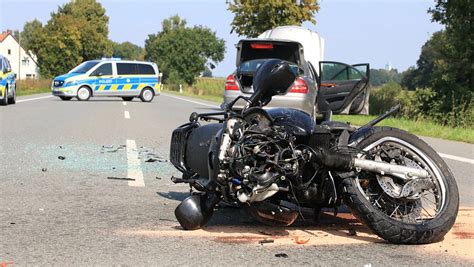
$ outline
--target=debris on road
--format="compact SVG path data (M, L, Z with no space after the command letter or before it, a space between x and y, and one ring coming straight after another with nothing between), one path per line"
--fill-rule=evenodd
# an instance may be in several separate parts
M259 244L264 245L262 244L274 243L274 240L272 239L267 238L262 240L261 241L260 239Z
M47 170L47 168L42 168L42 172L46 172Z
M310 240L309 236L308 238L302 238L298 236L296 236L295 239L295 243L298 244L305 244L309 242Z
M58 156L58 159L60 160L64 160L67 158L64 156Z
M356 232L355 228L350 228L348 233L346 234L349 236L357 236L357 232Z
M107 152L108 153L114 153L119 151L120 150L125 148L127 146L125 145L121 145L117 146L113 145L103 145L101 149L101 153Z
M158 180L162 180L162 178L160 177L154 177Z
M138 152L139 152L140 157L138 157L145 160L143 161L149 163L156 162L162 163L167 162L168 162L168 160L162 157L155 152L154 151L153 149L148 148L141 146Z
M107 179L116 180L123 180L130 181L134 181L137 179L125 177L113 177L109 176L108 178L107 176Z
M288 254L284 253L278 253L274 255L276 256L274 257L284 258L288 258Z

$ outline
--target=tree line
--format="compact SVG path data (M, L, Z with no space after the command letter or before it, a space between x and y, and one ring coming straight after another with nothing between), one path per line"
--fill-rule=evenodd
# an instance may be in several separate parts
M202 73L209 75L210 69L223 60L225 51L225 44L224 40L217 38L216 34L207 27L198 26L188 27L186 22L177 15L164 20L162 24L162 31L155 34L150 34L145 41L145 47L143 48L130 42L116 43L108 39L109 30L108 28L109 18L104 7L95 0L75 0L58 7L57 11L51 13L51 17L45 25L36 19L25 23L23 30L14 34L24 48L36 55L41 77L50 78L65 73L82 62L105 57L118 57L123 59L142 60L149 60L157 63L166 80L171 77L190 84Z

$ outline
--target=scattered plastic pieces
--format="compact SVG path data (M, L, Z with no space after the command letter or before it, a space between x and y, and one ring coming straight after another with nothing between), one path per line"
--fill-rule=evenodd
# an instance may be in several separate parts
M259 244L264 245L262 244L274 243L274 240L272 239L267 239L269 238L261 240L260 239Z
M65 156L58 156L58 159L63 160L67 159L66 158Z
M47 168L42 168L42 172L46 172L47 170Z
M135 180L134 178L122 177L107 177L107 179L116 180L122 180L131 181L135 181Z
M350 228L348 233L346 234L349 236L357 236L357 232L356 232L355 228Z
M295 239L295 243L298 244L305 244L309 242L310 240L309 236L308 238L302 238L298 236L296 236Z
M276 256L274 257L284 258L288 258L288 254L284 253L278 253L274 255Z

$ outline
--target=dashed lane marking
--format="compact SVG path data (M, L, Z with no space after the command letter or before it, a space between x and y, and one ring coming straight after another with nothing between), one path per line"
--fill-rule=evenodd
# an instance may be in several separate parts
M134 181L130 181L129 180L128 185L134 187L143 187L145 186L143 173L141 169L140 161L137 149L136 142L133 140L126 140L127 157L128 167L128 172L127 177L134 179L136 179Z
M124 115L125 119L130 119L130 115L129 111L124 111Z
M122 102L123 104L123 106L127 106L127 103L126 102Z

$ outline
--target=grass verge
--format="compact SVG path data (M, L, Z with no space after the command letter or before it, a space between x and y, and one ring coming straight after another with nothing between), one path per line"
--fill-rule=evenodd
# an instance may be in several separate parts
M22 96L35 94L44 93L50 93L51 91L50 87L51 85L51 80L45 79L28 79L24 80L17 80L17 96Z
M217 103L217 104L221 104L223 102L223 98L222 96L212 95L199 95L192 93L184 91L181 93L171 90L164 90L161 92L171 94L178 96L185 96L200 99Z
M376 125L381 126L390 126L405 130L416 135L426 136L455 141L460 141L473 144L474 142L474 128L453 128L441 125L428 121L416 121L400 118L388 118ZM354 125L361 126L365 124L377 116L349 115L334 115L332 120L348 122Z

